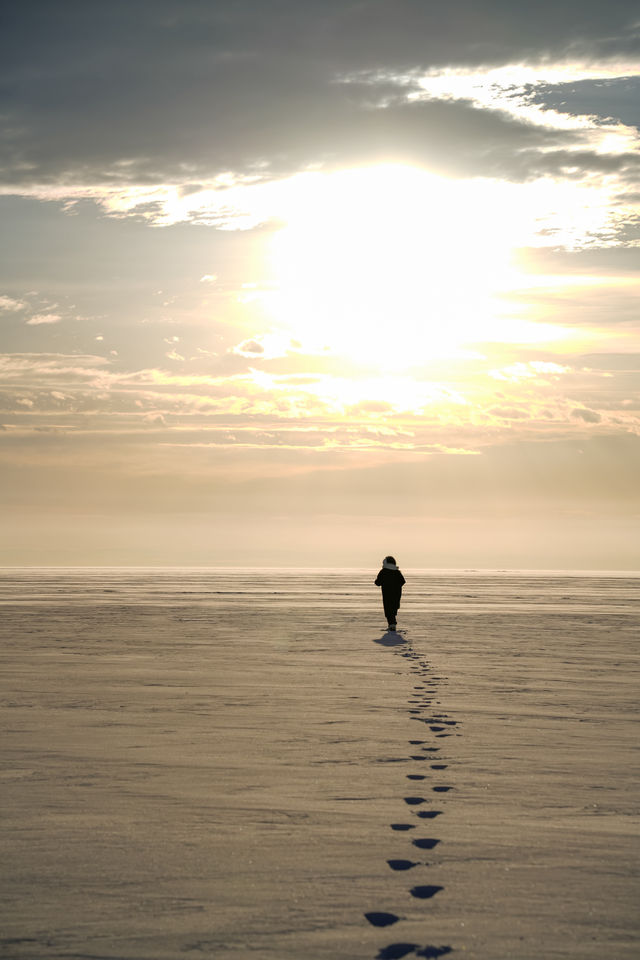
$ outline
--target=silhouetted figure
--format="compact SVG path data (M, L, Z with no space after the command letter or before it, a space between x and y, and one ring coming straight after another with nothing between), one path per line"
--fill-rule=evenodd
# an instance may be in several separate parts
M406 581L398 567L394 557L388 555L383 561L382 567L374 583L382 588L382 595L384 610L390 630L395 630L397 613L401 600L402 588Z

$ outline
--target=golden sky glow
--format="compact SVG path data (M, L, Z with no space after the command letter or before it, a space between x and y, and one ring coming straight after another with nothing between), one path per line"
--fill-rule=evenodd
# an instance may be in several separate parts
M124 9L112 18L110 39L94 28L95 13L62 3L35 28L16 10L10 18L21 40L5 48L2 71L12 98L3 114L6 161L0 177L4 254L0 277L0 488L7 517L23 527L5 542L0 562L173 562L212 562L211 541L236 562L316 563L341 555L342 529L350 531L347 563L368 562L368 551L404 553L418 566L635 566L640 419L639 280L639 71L626 52L636 19L620 7L585 19L546 3L532 11L489 4L470 33L455 4L434 35L427 7L407 4L402 18L318 4L296 5L290 33L267 30L265 6L243 1L222 15L217 6L186 2L164 18L149 3L143 32ZM554 535L554 557L545 558L545 536Z

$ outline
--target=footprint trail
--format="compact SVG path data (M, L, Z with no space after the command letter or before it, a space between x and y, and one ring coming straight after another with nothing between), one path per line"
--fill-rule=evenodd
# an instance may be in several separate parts
M404 781L416 782L416 789L424 789L443 797L455 788L437 781L450 766L450 762L436 762L435 754L444 748L434 744L434 739L459 735L459 722L440 710L440 703L437 699L439 684L446 683L446 678L433 675L427 658L416 651L410 638L402 631L400 643L393 645L393 654L404 658L414 681L408 694L406 712L408 721L423 723L425 728L413 731L424 738L407 739L407 745L415 751L404 755L405 762L420 765L415 772L404 773ZM444 886L436 882L428 883L426 878L437 880L437 861L430 863L403 856L396 844L396 850L388 850L391 855L386 861L386 868L398 877L394 884L400 882L403 876L410 873L414 884L404 888L407 912L415 919L415 909L411 909L411 901L423 903L425 911L429 909L427 902L446 893ZM452 953L454 948L449 945L420 944L399 940L381 947L374 960L397 960L404 957L438 958ZM432 802L426 790L425 794L400 795L406 812L420 821L433 821L446 813L445 809L420 809ZM372 910L364 915L372 926L385 927L409 919L395 913ZM416 837L409 835L403 841L415 850L433 851L442 843L439 837ZM397 835L413 831L419 824L408 822L389 823L390 830ZM402 887L396 887L401 895Z

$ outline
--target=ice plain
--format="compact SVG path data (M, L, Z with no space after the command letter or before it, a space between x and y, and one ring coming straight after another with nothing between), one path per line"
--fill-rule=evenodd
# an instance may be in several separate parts
M638 955L638 864L640 809L637 773L639 577L631 575L408 570L397 635L386 632L374 570L93 569L0 570L2 686L2 848L0 956L11 958L91 958L107 960L174 960L192 957L226 960L360 960L457 955L474 960L629 959Z

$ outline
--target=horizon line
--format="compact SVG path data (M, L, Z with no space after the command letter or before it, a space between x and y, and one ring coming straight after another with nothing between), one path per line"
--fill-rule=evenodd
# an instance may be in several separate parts
M0 564L0 571L17 570L196 570L282 570L293 571L370 570L377 565L296 565L232 564L224 565L202 564L181 564L177 565L163 564ZM454 573L465 574L482 573L505 574L513 573L526 574L557 574L562 575L597 574L613 574L640 577L640 569L628 568L587 567L583 568L573 567L531 567L421 567L409 565L401 565L403 569L427 573Z

